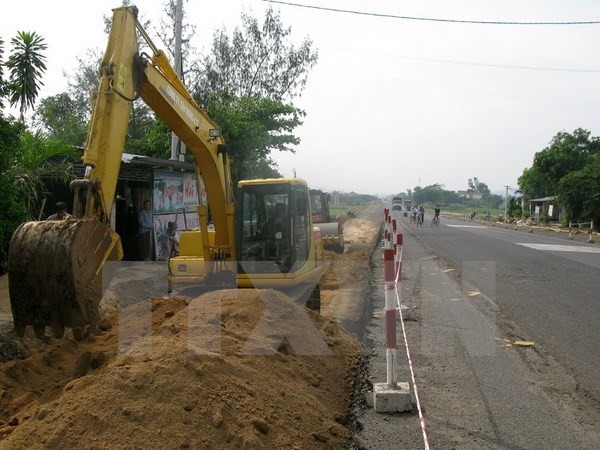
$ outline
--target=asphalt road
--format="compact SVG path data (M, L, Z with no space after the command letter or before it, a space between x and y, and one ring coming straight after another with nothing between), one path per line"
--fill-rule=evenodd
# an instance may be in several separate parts
M440 227L430 227L426 216L426 226L418 227L401 218L397 227L404 236L402 277L399 288L402 303L410 308L412 319L405 321L406 335L412 357L429 443L434 448L555 449L600 449L600 351L596 348L600 341L600 246L576 242L486 225L443 219ZM424 440L416 413L378 414L368 407L358 416L362 429L356 437L355 448L423 448ZM370 380L374 383L386 380L385 325L382 319L383 297L381 254L373 257L373 290L370 302L372 313L367 328L367 345L370 352ZM408 382L410 378L402 334L399 328L397 380Z
M526 333L528 338L556 360L577 381L579 389L600 404L600 246L567 240L565 236L549 237L506 228L501 225L491 226L454 220L443 219L440 228L425 226L411 229L421 240L460 274L476 285L485 294L495 302L500 313L512 320ZM494 278L488 275L486 283L478 283L479 272L473 268L484 269L494 272Z

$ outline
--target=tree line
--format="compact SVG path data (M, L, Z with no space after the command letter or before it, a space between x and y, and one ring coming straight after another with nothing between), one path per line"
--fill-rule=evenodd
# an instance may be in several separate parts
M538 198L555 197L557 205L563 206L565 211L564 222L588 222L593 220L595 227L600 226L600 137L591 136L590 131L579 128L570 133L561 130L551 140L548 146L535 153L531 167L525 168L518 180L519 189L508 199L507 214L509 218L528 217L529 210L526 206L530 200ZM459 196L457 192L446 190L442 184L435 184L421 188L416 187L398 195L404 198L412 198L414 202L446 205L457 204L480 206L487 206L495 210L506 201L502 196L490 193L488 186L475 178L468 180L469 191L480 194L480 200Z
M481 207L487 207L491 209L496 209L502 204L504 200L502 196L496 194L492 194L487 184L481 181L476 177L468 179L468 189L465 195L461 196L458 192L445 189L443 184L437 183L423 187L417 186L412 189L408 189L404 192L397 195L404 199L411 199L414 204L438 204L442 206L448 206L454 204L478 208Z
M566 214L565 221L593 221L598 227L600 220L600 138L592 136L588 130L579 128L570 133L563 131L556 134L550 142L549 146L536 153L531 167L525 169L518 180L520 189L526 199L530 199L554 196L558 197L558 203L564 207Z
M293 151L300 141L293 131L301 125L306 113L293 104L305 88L309 72L317 64L318 52L306 36L298 46L291 42L291 28L284 25L278 12L269 7L262 21L243 12L240 25L229 35L224 27L214 33L211 47L206 54L200 54L189 44L195 28L185 19L183 27L183 80L197 102L219 126L229 147L233 180L281 176L272 158L272 151ZM8 243L16 227L24 221L38 218L39 198L46 194L45 180L58 178L68 181L72 176L71 162L76 156L74 149L84 146L91 114L92 94L98 87L98 70L102 52L93 49L78 58L79 68L67 79L68 87L64 92L38 100L43 89L47 46L43 37L35 32L19 32L10 42L10 49L0 36L0 200L0 271L5 265ZM124 152L162 158L171 157L171 131L140 99L133 104ZM163 19L155 28L166 49L171 49L174 40L175 0L166 0ZM8 107L19 108L19 118L14 118L8 111ZM145 29L150 29L151 23L140 18ZM105 17L107 34L110 26L110 17ZM26 116L30 109L33 113L29 120ZM125 0L122 5L128 6L130 2Z

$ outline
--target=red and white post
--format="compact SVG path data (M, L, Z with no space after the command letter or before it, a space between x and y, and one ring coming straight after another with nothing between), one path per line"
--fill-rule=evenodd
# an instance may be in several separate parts
M395 279L395 270L394 249L384 249L384 270L385 292L385 322L386 346L387 384L393 388L397 387L396 369L397 361L397 353L396 304Z
M397 282L400 282L402 279L402 262L403 240L403 235L399 233L396 236L396 240L394 248L395 254L395 268L397 276Z

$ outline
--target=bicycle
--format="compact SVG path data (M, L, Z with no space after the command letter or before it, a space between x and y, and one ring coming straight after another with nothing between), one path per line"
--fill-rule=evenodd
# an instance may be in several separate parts
M419 214L417 216L416 225L419 226L423 226L423 222L424 220L423 215Z
M439 217L440 216L434 216L431 222L431 227L435 226L439 227L440 222Z

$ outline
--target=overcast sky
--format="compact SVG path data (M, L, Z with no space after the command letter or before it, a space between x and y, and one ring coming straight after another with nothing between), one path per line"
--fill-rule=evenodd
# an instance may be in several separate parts
M476 177L495 191L504 191L505 184L515 188L523 169L531 165L534 154L546 147L557 132L585 128L594 136L600 135L600 62L596 46L600 41L600 24L576 25L496 25L401 19L380 15L468 21L537 22L600 21L600 2L573 0L409 0L356 1L352 0L295 0L290 3L363 12L371 15L328 11L273 3L284 24L292 27L292 40L299 44L308 35L319 52L319 62L309 75L307 88L295 104L307 112L303 126L295 131L302 140L294 155L277 153L273 156L284 176L292 176L294 170L313 187L373 194L393 194L409 188L439 183L452 190L466 189L468 178ZM10 50L9 40L19 31L35 31L45 38L49 48L42 98L67 90L65 75L73 71L77 62L91 48L105 49L103 16L110 16L111 8L119 6L120 0L29 0L25 2L3 2L0 18L0 35L5 42L5 58ZM258 0L183 1L187 20L198 28L194 46L203 53L209 49L213 32L225 26L230 31L241 23L240 13L246 10L262 20L268 3ZM143 17L158 23L164 0L141 0L136 3ZM152 27L149 34L158 41Z

